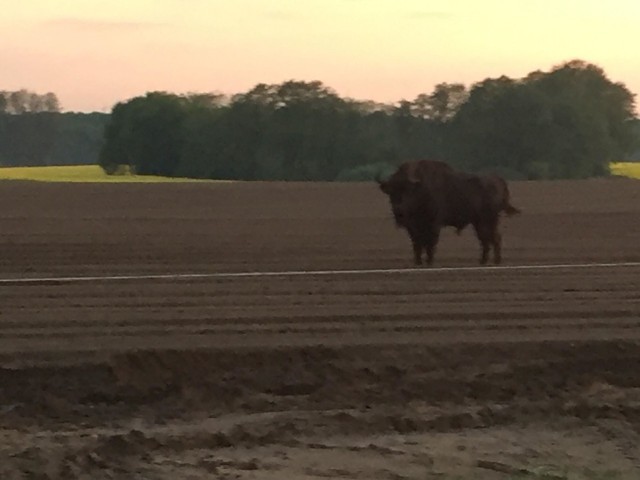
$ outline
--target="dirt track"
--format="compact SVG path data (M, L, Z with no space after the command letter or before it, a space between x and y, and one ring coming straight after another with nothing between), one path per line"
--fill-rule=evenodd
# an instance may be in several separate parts
M577 182L513 183L513 201L525 214L503 222L506 266L577 264L583 267L467 269L476 265L479 251L470 229L460 237L445 232L436 259L438 269L418 271L222 277L37 280L64 277L254 272L403 269L412 265L407 235L393 227L385 198L370 184L57 185L8 182L0 184L0 319L0 432L1 478L20 478L21 472L38 472L48 478L119 478L134 473L141 478L207 478L212 475L246 478L437 478L506 478L500 469L534 478L543 470L560 478L591 478L588 472L615 471L619 478L637 478L640 467L640 348L640 263L640 181L614 179Z

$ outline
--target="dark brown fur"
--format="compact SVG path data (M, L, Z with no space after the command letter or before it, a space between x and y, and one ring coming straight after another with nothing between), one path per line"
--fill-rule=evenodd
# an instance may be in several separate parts
M386 181L377 180L381 189L389 197L395 221L398 226L407 230L412 242L415 264L422 265L422 251L426 250L427 264L432 265L441 227L452 226L460 233L466 226L472 225L482 246L481 264L487 263L490 249L493 248L495 264L500 264L502 240L499 225L500 214L503 212L510 216L521 212L511 204L509 190L505 180L497 175L482 176L456 171L444 162L428 160L404 162Z

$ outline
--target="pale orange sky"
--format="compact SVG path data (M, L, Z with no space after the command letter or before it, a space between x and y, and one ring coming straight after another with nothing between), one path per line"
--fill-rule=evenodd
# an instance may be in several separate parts
M517 79L536 69L546 70L563 61L578 58L600 65L612 80L623 82L634 93L640 93L640 53L635 32L640 28L640 0L266 0L0 0L0 90L30 89L42 93L55 91L66 111L109 111L115 103L152 90L163 90L177 93L213 91L230 94L244 92L258 83L277 83L287 80L320 80L343 96L389 102L413 98L420 93L428 93L440 82L472 83L504 74Z

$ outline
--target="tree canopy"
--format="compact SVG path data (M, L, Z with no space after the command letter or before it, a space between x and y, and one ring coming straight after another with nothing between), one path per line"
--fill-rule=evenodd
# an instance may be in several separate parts
M202 103L197 96L155 92L115 105L105 135L105 144L100 155L100 164L108 171L115 171L118 165L130 165L139 174L157 174L210 178L260 180L325 180L370 178L371 165L386 166L406 157L443 156L442 124L459 102L458 98L422 97L415 102L402 102L397 106L381 105L342 98L320 82L287 81L276 85L259 84L247 92L228 98L212 95L212 101ZM463 86L441 86L459 96Z
M20 114L27 113L56 112L60 112L60 105L57 97L54 93L50 92L44 94L40 94L24 89L16 91L0 91L0 113Z
M607 173L609 162L621 159L634 148L638 136L634 126L634 97L624 85L611 82L599 67L580 61L572 61L553 68L549 73L534 72L519 81L504 77L486 80L473 86L468 99L462 106L452 122L451 156L454 162L469 168L479 170L490 168L529 178L583 178Z
M634 113L634 97L624 85L610 81L602 69L590 63L574 60L554 67L548 72L535 71L521 79L502 77L483 80L467 89L463 84L440 83L431 92L390 105L341 98L335 91L319 82L286 81L280 84L259 84L247 92L229 98L218 95L179 95L155 92L116 105L108 125L100 161L108 172L120 164L132 165L138 173L228 179L341 180L368 179L378 171L410 158L440 158L462 168L474 171L494 170L512 178L578 178L607 174L609 162L622 159L637 147L638 130Z

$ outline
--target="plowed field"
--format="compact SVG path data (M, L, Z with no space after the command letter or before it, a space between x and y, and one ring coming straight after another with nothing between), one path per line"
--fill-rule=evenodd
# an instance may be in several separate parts
M385 197L371 184L270 183L92 184L0 182L0 479L145 478L363 478L497 478L636 479L640 474L640 184L627 178L571 182L516 182L511 185L513 202L524 214L503 221L504 266L478 267L479 248L470 228L457 237L453 231L443 233L433 268L414 269L407 235L394 227Z

